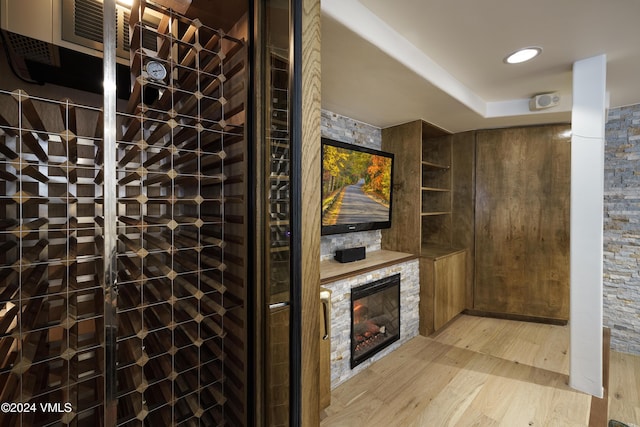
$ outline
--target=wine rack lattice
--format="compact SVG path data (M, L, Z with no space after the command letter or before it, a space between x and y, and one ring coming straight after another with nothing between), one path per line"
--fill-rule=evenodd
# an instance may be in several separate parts
M244 222L244 193L236 191L237 182L244 182L245 47L242 42L200 23L148 4L131 15L131 53L132 95L124 111L117 113L121 125L116 166L118 209L118 368L118 424L162 424L167 422L220 426L228 416L225 412L227 400L235 394L225 379L235 374L226 364L245 363L242 351L234 353L232 345L227 345L227 334L233 334L233 320L243 318L242 296L235 295L233 282L243 280L232 273L243 263L242 251L243 234L233 227ZM142 32L157 36L158 52L150 52L141 45ZM161 65L167 72L163 78L149 72L149 62ZM150 27L144 13L160 14L158 27Z
M91 107L76 105L70 100L55 101L32 97L21 89L12 92L0 91L0 208L0 357L0 401L36 405L37 411L0 414L0 425L45 425L61 420L70 423L75 419L98 423L102 419L103 385L105 368L102 346L104 342L102 267L102 228L97 220L102 214L102 187L95 183L100 167L99 154L102 141L99 135L100 111ZM70 403L72 410L63 414L41 412L40 403Z

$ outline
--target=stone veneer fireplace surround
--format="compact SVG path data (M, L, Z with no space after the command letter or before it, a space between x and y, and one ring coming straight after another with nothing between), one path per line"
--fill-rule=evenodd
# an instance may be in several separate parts
M335 388L342 383L368 367L374 362L384 357L411 339L418 335L419 319L419 263L417 258L407 260L403 258L396 263L387 263L379 268L368 269L359 275L357 263L344 264L345 268L353 268L356 273L349 275L339 275L334 278L322 279L322 286L332 291L331 302L331 389ZM401 275L400 292L400 304L401 308L400 319L400 339L352 369L350 365L351 347L351 289L398 273ZM334 263L334 261L323 261L321 265L321 272L325 263ZM368 258L375 256L376 252L367 253Z

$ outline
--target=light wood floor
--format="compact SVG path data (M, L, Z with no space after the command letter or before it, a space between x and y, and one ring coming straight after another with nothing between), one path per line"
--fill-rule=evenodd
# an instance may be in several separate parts
M615 352L611 352L610 361L609 404L609 418L621 421L630 424L640 426L640 356Z
M435 337L429 338L419 336L332 391L332 402L322 415L321 427L342 426L527 426L588 426L591 396L575 391L568 386L569 360L569 331L568 327L467 316L462 315ZM612 353L611 376L611 418L638 424L640 415L638 392L640 373L640 358L619 356ZM634 377L618 371L632 369L638 376Z

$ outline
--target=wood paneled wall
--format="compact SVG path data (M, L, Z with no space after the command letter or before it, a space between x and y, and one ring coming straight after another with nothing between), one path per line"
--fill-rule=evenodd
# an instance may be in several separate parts
M548 126L478 131L476 141L475 268L474 309L482 311L554 319L567 320L569 313L569 242L570 140L565 133L571 128L567 125Z
M318 315L320 308L320 271L319 267L320 253L320 206L321 202L319 176L320 167L321 115L320 92L321 80L320 47L321 43L320 22L320 0L302 0L302 8L302 115L302 213L302 252L301 256L302 270L302 404L301 426L319 426L319 383L320 319Z
M465 308L473 308L473 298L475 250L475 240L474 236L475 218L474 202L475 198L475 132L470 131L452 135L452 158L451 162L452 168L452 221L454 225L452 231L451 246L458 248L468 248L466 259L465 296Z
M410 123L382 129L382 149L396 154L394 161L393 201L392 228L382 230L382 248L384 249L415 254L420 254L421 250L421 217L420 213L421 205L420 199L421 177L421 166L420 147L422 136L422 125L420 121ZM416 155L402 155L402 153L416 153Z

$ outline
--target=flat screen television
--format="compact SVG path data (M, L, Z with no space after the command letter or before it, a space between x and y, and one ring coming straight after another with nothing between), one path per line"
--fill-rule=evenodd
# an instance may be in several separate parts
M322 138L322 221L321 234L326 235L389 228L391 224L392 211L393 165L394 154L390 153Z

